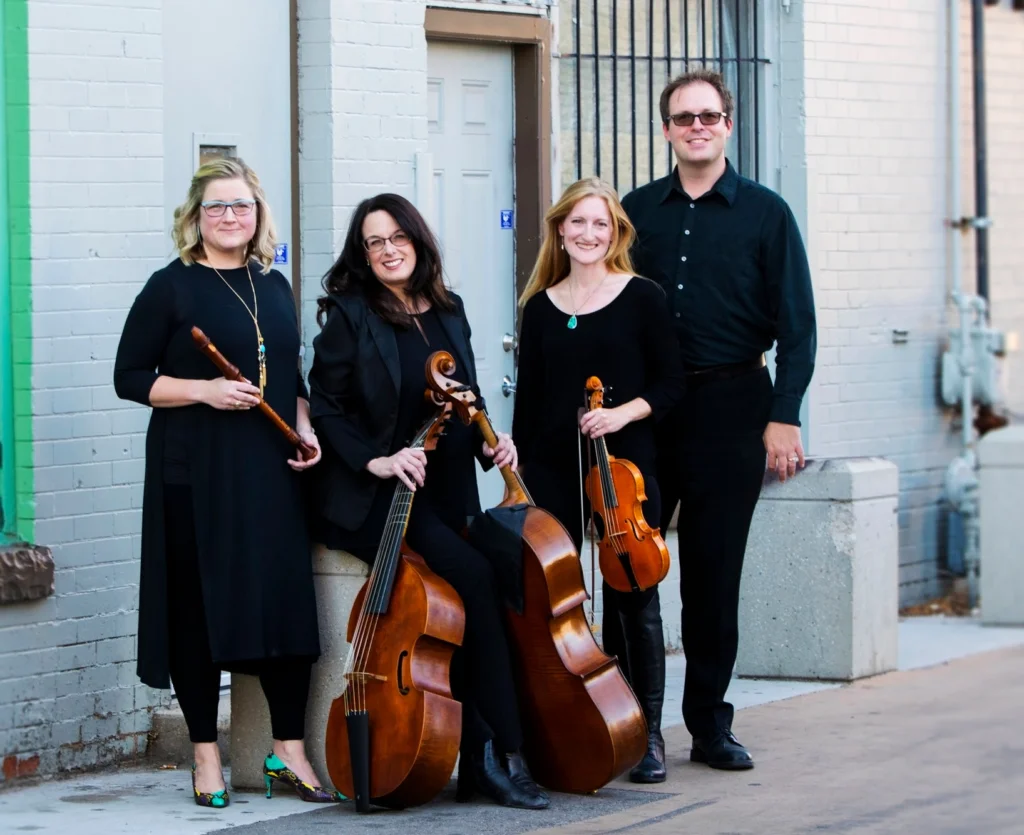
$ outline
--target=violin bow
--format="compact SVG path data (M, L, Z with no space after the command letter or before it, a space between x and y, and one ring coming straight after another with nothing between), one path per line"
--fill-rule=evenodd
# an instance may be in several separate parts
M238 367L229 362L200 328L193 326L191 330L192 337L199 350L208 356L226 379L252 385L250 381L242 375ZM258 407L270 420L287 438L299 450L303 460L308 461L316 457L316 450L301 439L297 432L275 412L276 411L260 397Z

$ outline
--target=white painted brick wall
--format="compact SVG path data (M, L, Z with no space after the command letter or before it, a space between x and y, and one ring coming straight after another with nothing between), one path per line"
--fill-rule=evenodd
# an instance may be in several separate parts
M427 149L426 78L427 54L423 26L426 3L421 0L304 0L299 7L300 170L302 242L302 312L307 369L312 357L312 339L319 330L315 322L316 298L322 293L320 281L340 251L351 213L362 199L389 190L414 200L415 153Z
M946 209L946 24L944 4L923 2L876 0L807 0L802 5L804 19L808 193L808 241L819 311L819 357L810 393L810 452L816 456L883 455L898 464L902 478L899 517L902 600L917 599L938 592L938 558L945 550L939 500L944 469L959 447L952 417L938 407L936 360L948 325L946 299L948 234L943 225ZM908 344L893 344L892 329L909 330Z
M113 360L124 317L143 281L163 262L162 0L29 0L29 50L32 173L33 337L33 420L37 542L54 548L56 595L37 603L0 607L0 745L3 755L40 756L38 771L45 773L95 765L135 753L144 747L150 711L161 695L139 684L134 671L143 442L149 411L117 400L112 387Z
M1012 10L1006 2L985 11L985 39L989 214L994 224L989 233L989 266L990 298L993 326L1014 333L1024 342L1024 249L1021 232L1024 227L1024 74L1024 12ZM961 182L965 215L974 215L973 104L970 3L963 0L961 19L961 133L964 141ZM1007 404L1016 416L1016 423L1024 419L1024 353L1018 351L1007 359ZM963 249L965 283L972 289L975 285L975 240L972 234L965 237Z

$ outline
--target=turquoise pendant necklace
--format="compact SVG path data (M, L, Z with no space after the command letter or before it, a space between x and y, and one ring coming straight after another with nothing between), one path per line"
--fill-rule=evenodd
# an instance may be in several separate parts
M602 285L608 274L607 272L602 279L586 298L580 306L575 305L572 289L572 280L568 278L569 284L570 301L574 309L574 311L569 318L567 324L567 329L575 329L578 325L577 312L584 307L589 300L597 291Z

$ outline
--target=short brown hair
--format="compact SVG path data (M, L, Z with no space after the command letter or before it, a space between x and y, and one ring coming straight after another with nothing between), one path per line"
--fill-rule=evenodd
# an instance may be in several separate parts
M727 118L732 119L734 107L732 95L725 83L723 77L719 72L704 68L687 72L673 79L663 90L660 97L660 112L663 124L667 125L670 117L669 108L670 99L676 91L693 83L702 82L708 84L714 88L719 95L722 102L722 106Z

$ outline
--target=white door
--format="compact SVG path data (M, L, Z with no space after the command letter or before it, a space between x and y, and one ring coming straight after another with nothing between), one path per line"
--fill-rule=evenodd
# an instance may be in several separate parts
M510 432L513 401L503 393L502 378L514 376L513 354L504 347L502 338L515 333L516 297L514 253L513 176L513 92L511 47L430 41L428 50L429 150L432 160L433 184L431 204L432 223L440 240L447 275L453 288L464 300L470 325L479 382L492 423L498 431ZM502 498L503 482L496 470L480 475L480 496L483 508L495 506Z
M255 170L265 191L274 218L280 244L275 267L291 280L292 253L298 243L290 240L292 230L290 32L289 3L278 0L175 0L163 3L165 229L171 229L173 209L184 200L192 175L202 159L220 155L239 156ZM168 253L173 248L168 237Z

